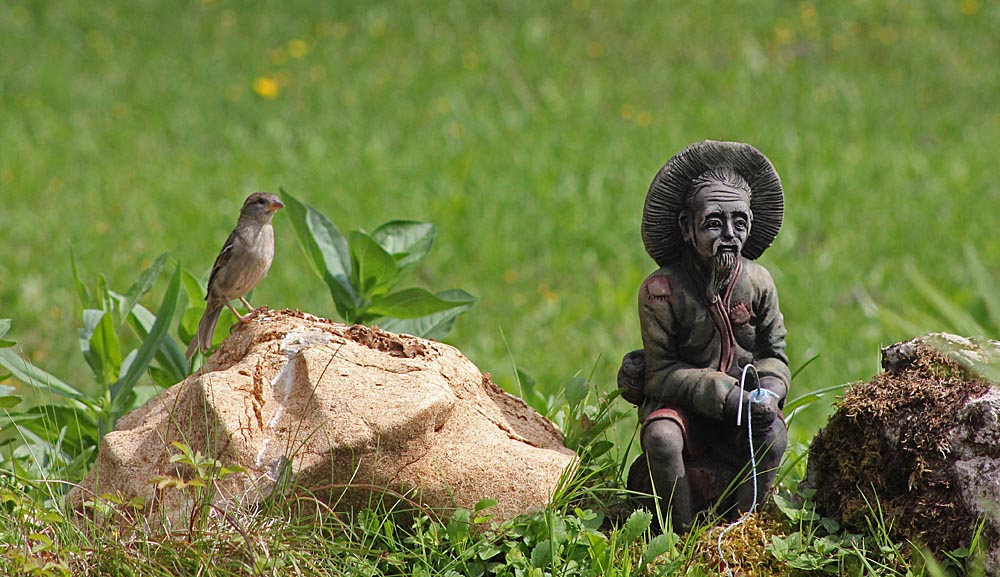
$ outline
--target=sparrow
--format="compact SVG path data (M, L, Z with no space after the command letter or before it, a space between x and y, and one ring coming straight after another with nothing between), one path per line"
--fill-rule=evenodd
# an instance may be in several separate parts
M223 307L228 307L242 323L251 315L241 315L229 302L238 298L251 312L255 309L243 296L249 292L267 275L274 256L274 236L272 222L275 212L285 206L276 195L263 192L255 192L246 198L241 209L237 224L227 239L213 266L209 278L206 299L207 305L198 327L197 333L186 351L186 357L191 359L196 349L206 352L210 349L215 328Z

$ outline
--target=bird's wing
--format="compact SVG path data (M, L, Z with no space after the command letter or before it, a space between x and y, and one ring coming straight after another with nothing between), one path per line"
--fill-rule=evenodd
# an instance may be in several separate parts
M205 300L207 301L212 292L213 283L215 280L220 269L224 267L228 264L232 257L238 229L234 229L227 239L214 264L209 277Z

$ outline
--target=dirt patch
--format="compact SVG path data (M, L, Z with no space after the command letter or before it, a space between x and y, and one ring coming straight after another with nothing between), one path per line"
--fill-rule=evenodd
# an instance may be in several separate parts
M372 349L387 353L392 356L404 358L412 358L425 356L428 352L427 347L421 342L414 338L386 332L376 327L368 327L360 325L354 325L346 330L346 336L356 342Z

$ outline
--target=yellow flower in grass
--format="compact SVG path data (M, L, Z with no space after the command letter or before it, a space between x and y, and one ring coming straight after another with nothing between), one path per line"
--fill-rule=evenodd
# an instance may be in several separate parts
M274 78L266 76L261 76L254 79L253 88L254 93L263 98L272 100L277 98L280 93L280 85Z
M961 3L961 7L960 9L962 13L967 16L971 16L975 15L979 12L980 8L980 4L978 0L963 0Z
M309 45L306 41L299 39L295 39L290 42L288 46L288 54L294 58L302 58L307 55L310 49Z

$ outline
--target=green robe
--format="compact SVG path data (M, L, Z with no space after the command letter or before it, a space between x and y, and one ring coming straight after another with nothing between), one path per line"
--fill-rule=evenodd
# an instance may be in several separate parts
M786 333L773 281L767 270L755 262L742 258L742 269L729 292L728 307L709 305L703 293L706 285L690 262L682 258L659 269L645 280L639 291L639 316L646 363L644 389L645 399L639 409L640 422L655 409L670 406L722 421L724 403L729 391L738 384L743 367L752 362L767 388L778 394L783 404L790 380L785 344ZM747 383L748 390L756 384L751 381ZM724 367L728 357L731 366ZM713 306L718 306L713 319Z

